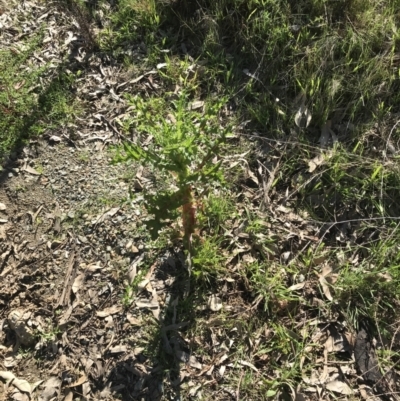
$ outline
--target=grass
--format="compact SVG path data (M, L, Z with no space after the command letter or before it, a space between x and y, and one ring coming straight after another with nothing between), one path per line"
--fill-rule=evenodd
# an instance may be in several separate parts
M220 128L230 128L216 157L220 160L225 182L204 182L198 204L198 235L193 248L191 293L177 304L179 320L191 322L182 333L191 351L216 371L229 364L224 375L213 375L213 385L199 377L203 399L209 399L222 388L238 391L241 399L267 399L292 394L303 379L321 367L324 345L316 335L326 334L328 325L342 325L344 331L356 330L363 320L372 321L381 337L389 344L397 328L396 312L400 299L400 270L398 189L400 184L399 155L400 131L399 118L400 0L300 0L225 0L189 2L158 2L151 0L122 0L113 8L104 0L91 10L93 16L103 12L103 28L96 37L101 51L113 55L134 77L154 69L152 91L138 83L138 91L125 99L131 110L118 121L121 131L141 144L151 135L154 139L145 145L144 152L183 150L185 170L199 162ZM33 51L42 45L40 34L21 49L0 54L0 125L1 133L0 151L4 154L15 148L20 141L42 133L47 129L72 120L76 111L68 90L74 80L62 70L47 88L36 88L47 67L25 70ZM167 236L172 233L171 220L180 218L176 213L166 217L165 208L157 210L168 227L151 248L173 248L182 243ZM156 162L153 167L155 195L168 190L177 179ZM379 352L382 365L396 364L399 351L394 343ZM218 294L224 306L218 313L202 308L211 294ZM165 369L176 374L176 366L152 343L152 355L163 361ZM140 274L122 298L125 306L131 305ZM154 322L144 341L157 343L160 334ZM205 110L218 103L207 126ZM173 120L182 128L178 142L171 142L176 136ZM204 100L205 108L191 110L190 104ZM299 119L306 108L311 121L300 123ZM89 156L83 151L79 157L84 163ZM136 175L127 171L125 179L129 181ZM235 373L238 366L244 371L242 376ZM224 352L227 363L218 362Z
M38 66L33 54L42 48L43 33L40 31L29 39L12 49L0 50L0 142L0 157L2 158L18 148L27 140L38 136L49 130L71 122L78 113L71 89L75 77L62 70L51 70L49 65L45 64ZM44 86L43 82L48 82Z
M397 159L399 88L398 52L400 43L398 1L347 1L329 2L306 0L300 2L260 0L243 1L220 0L211 3L161 4L144 1L125 1L113 15L107 33L107 48L121 51L125 42L133 43L143 40L146 45L145 65L165 64L159 75L166 90L179 84L193 99L206 97L211 93L228 98L238 122L248 121L241 136L252 138L257 135L259 151L250 146L249 165L256 172L260 158L270 168L277 159L279 164L270 186L270 206L250 199L248 204L239 197L208 197L199 220L205 239L199 245L194 260L194 279L204 291L208 288L218 292L220 281L227 276L239 281L243 300L253 302L265 313L272 333L268 346L259 350L264 358L277 360L264 374L247 371L239 384L242 398L272 397L297 385L303 373L315 363L315 357L307 355L307 368L301 360L311 346L317 356L321 349L313 345L311 328L307 327L307 335L299 335L299 320L302 315L312 318L335 314L355 328L363 318L371 319L382 331L389 332L399 300L398 281L397 218L399 214L396 200L399 176ZM274 209L282 198L287 198L287 206L323 230L322 239L304 246L293 240L284 241L267 207ZM296 127L295 114L302 107L307 107L312 118L308 128ZM324 262L332 265L332 272L325 278L333 300L326 299L325 289L318 282ZM197 314L188 338L208 338L201 328L204 317ZM253 250L250 263L238 257L231 259L233 250L250 244ZM220 236L241 224L244 229L241 239ZM227 190L232 194L243 186L239 173ZM235 141L227 141L223 154L235 154ZM310 293L294 289L304 281L314 289ZM288 263L281 259L286 246L294 259ZM240 357L243 347L239 345L230 355L234 359ZM185 45L191 58L175 45L174 41ZM162 107L163 98L155 98L153 107ZM315 297L323 300L323 306L312 305ZM207 354L207 349L195 349L198 354ZM225 318L223 326L228 331L229 318ZM255 320L254 332L263 325ZM318 157L322 145L324 157ZM288 219L288 228L294 224Z

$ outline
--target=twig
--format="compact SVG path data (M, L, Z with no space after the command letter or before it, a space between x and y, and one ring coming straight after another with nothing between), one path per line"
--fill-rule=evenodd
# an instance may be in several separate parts
M69 300L70 292L72 288L72 281L74 278L72 272L73 274L73 269L75 265L75 247L73 244L73 250L72 248L71 253L68 262L68 266L67 271L65 277L63 289L61 296L55 306L56 309L60 306L64 306Z

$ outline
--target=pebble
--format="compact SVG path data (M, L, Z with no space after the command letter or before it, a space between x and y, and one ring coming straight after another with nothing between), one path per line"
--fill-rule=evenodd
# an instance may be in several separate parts
M86 237L79 235L78 236L79 241L81 241L83 243L87 243L88 241Z

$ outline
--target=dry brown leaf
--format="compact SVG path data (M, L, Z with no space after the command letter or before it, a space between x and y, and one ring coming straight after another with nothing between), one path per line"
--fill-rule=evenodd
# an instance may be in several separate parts
M175 352L178 359L192 367L196 369L201 370L202 368L202 364L192 355L190 355L184 351L177 349Z
M326 389L337 393L345 395L349 395L353 393L352 389L348 386L345 382L337 380L335 380L326 384Z
M142 321L136 318L130 313L128 312L126 316L127 319L130 324L136 326L140 326L142 325Z
M26 380L20 379L17 378L13 373L6 371L0 371L0 379L6 382L7 384L11 384L15 387L20 391L26 393L31 394L32 389L30 384Z
M204 101L196 100L197 101L193 101L190 105L190 110L194 110L202 108L204 105Z
M303 282L299 283L293 285L288 288L289 291L294 291L298 290L303 289L306 283L304 280Z
M349 345L347 339L344 335L338 333L336 336L334 335L329 336L325 343L325 349L329 352L340 352L345 351L347 350Z
M28 165L26 166L22 169L22 170L30 174L35 175L41 175L41 173L40 173L36 170Z
M112 354L125 353L127 352L127 346L125 345L119 345L112 347L109 349Z
M44 384L44 389L41 393L39 397L39 401L48 401L52 399L54 399L55 396L58 392L61 386L61 380L54 376L51 376Z
M152 287L150 281L150 279L146 278L145 279L141 281L138 285L138 293L140 293L146 289L147 290L150 292L152 292Z
M101 317L105 317L118 313L122 311L122 307L116 306L117 305L110 307L106 308L101 311L97 311L96 314L96 316Z
M239 360L238 363L243 366L246 366L250 368L256 372L258 372L258 370L254 365L249 362L243 360Z
M119 207L115 207L110 209L106 212L99 216L97 220L96 219L95 224L98 224L102 222L108 218L109 217L113 217L120 209Z
M69 391L66 396L65 395L64 401L73 401L73 392L71 391Z
M103 268L100 263L102 262L99 261L86 267L86 270L90 272L93 272L99 270Z
M30 401L30 397L28 394L19 392L16 388L10 395L10 397L9 399L13 401Z
M322 288L324 294L329 301L333 301L333 298L330 292L329 286L325 277L324 276L320 276L319 281Z
M82 375L79 379L67 386L68 388L75 387L79 386L88 381L88 379L86 375Z
M246 173L249 179L250 178L257 186L259 185L259 181L256 175L252 172L250 168L247 168Z
M320 153L311 160L308 163L309 168L308 171L310 173L314 172L317 167L321 165L325 162L325 158L323 154L321 153Z
M321 271L321 275L322 277L326 277L331 274L332 270L332 267L330 265L326 264L325 263L322 267Z
M82 391L83 399L85 400L89 400L89 394L91 393L91 389L90 385L88 381L87 381L82 384Z
M135 258L135 259L130 265L128 269L128 274L127 272L128 280L129 284L133 284L132 283L135 278L137 274L137 268L142 261L143 261L145 255L143 252L141 255Z
M17 91L24 86L24 85L26 81L24 80L23 80L19 82L14 85L14 89Z
M84 273L80 273L75 279L72 286L72 290L74 294L76 294L82 286L84 282L85 278L85 274Z

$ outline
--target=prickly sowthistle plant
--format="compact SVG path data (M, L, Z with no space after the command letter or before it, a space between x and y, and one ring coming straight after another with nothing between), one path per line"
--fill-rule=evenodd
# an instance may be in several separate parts
M135 114L128 124L134 127L137 132L153 136L153 144L145 148L139 144L125 143L123 148L124 152L118 154L116 161L135 160L151 167L162 173L169 173L173 178L173 186L177 189L161 191L155 194L145 193L146 205L148 212L154 218L148 222L153 239L157 236L159 231L165 224L165 220L170 220L176 218L176 211L180 208L182 220L184 245L190 250L192 242L192 237L195 231L197 206L201 203L201 199L216 182L223 182L223 176L220 169L221 161L214 162L221 145L225 140L230 128L222 128L219 122L218 115L224 101L206 104L204 113L190 109L187 95L183 93L175 100L171 101L171 108L165 107L165 101L161 99L143 100L140 96L129 97L128 101L135 110Z

